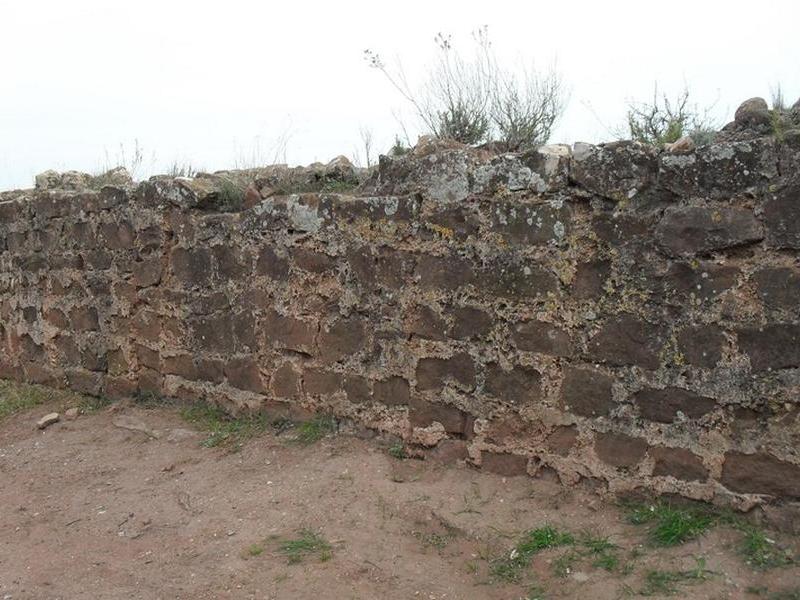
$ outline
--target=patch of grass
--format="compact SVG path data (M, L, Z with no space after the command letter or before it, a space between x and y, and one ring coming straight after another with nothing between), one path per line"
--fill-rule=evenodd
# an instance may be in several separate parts
M522 538L507 556L492 560L490 564L490 574L496 579L511 582L517 582L521 577L522 573L529 565L534 555L543 550L556 547L575 544L575 540L572 534L560 531L550 526L547 526L526 531Z
M316 554L321 562L329 561L332 557L332 546L323 538L315 532L309 529L303 529L298 532L298 537L293 539L278 540L278 551L287 558L289 564L296 564L302 562L305 558Z
M783 590L771 593L768 597L769 600L800 600L800 588L794 588L792 589Z
M253 543L245 550L245 554L250 557L255 557L259 556L263 553L265 549L263 545L259 543Z
M558 577L565 578L574 570L575 563L579 561L581 557L580 553L574 550L569 550L557 558L553 563L553 571Z
M438 550L443 550L452 539L451 535L435 533L414 532L415 538L416 536L425 547L432 547Z
M648 571L645 577L645 584L640 593L645 596L660 595L673 595L677 593L679 584L694 584L705 580L713 573L705 568L705 558L696 558L697 566L693 569L686 571L674 571L654 570Z
M151 392L147 392L137 391L133 398L134 401L137 405L146 409L154 409L172 406L175 406L175 401Z
M779 547L775 541L767 537L764 532L754 527L741 526L744 536L739 550L747 563L757 568L766 570L767 569L786 566L794 562L794 558L790 552Z
M35 384L26 384L13 381L0 379L0 421L17 413L25 411L49 402L57 402L64 407L77 406L85 413L91 412L90 407L95 403L102 407L110 403L107 399L84 396L65 390L57 390Z
M0 380L0 421L16 413L27 410L44 403L51 399L46 388L41 388L37 386L21 384L4 380Z
M637 525L650 524L649 535L650 540L654 545L667 547L678 545L697 538L720 521L718 517L713 511L703 507L678 507L665 503L658 502L650 505L642 504L628 505L628 521Z
M244 187L230 180L223 179L220 184L216 194L216 205L219 210L225 212L235 212L241 210L244 200Z
M295 440L298 443L305 446L313 444L320 440L327 435L336 431L336 421L332 416L320 415L311 420L300 423L297 427L297 434Z
M181 410L181 416L188 422L208 432L208 436L200 444L206 448L225 447L233 451L238 451L246 441L266 430L269 424L267 417L263 414L233 417L218 407L202 404L197 404Z
M389 455L396 459L401 460L408 458L405 450L404 444L399 442L392 445L387 451Z

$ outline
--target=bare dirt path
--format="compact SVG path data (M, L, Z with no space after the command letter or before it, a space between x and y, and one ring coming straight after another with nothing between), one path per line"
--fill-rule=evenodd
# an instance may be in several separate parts
M800 569L794 564L766 570L747 564L741 550L742 532L730 526L713 527L696 539L669 549L650 545L645 527L628 523L624 511L583 490L566 490L554 482L524 478L506 479L469 468L393 458L382 441L333 434L305 447L289 441L292 433L265 432L245 442L240 451L200 445L206 435L190 428L176 409L132 406L101 409L39 431L34 422L52 408L64 409L63 400L14 413L0 421L0 598L7 600L38 599L225 599L229 598L346 599L414 599L619 598L643 595L694 598L800 598ZM539 546L523 562L511 552L528 530L573 537ZM796 539L780 537L777 544L796 553Z

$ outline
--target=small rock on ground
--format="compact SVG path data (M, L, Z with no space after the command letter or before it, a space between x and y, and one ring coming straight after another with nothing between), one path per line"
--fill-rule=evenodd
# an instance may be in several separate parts
M40 429L44 429L57 422L60 420L59 414L54 412L55 413L49 413L40 418L37 422L37 427Z

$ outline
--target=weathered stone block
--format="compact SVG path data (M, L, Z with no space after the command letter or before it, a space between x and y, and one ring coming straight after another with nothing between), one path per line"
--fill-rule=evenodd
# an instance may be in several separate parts
M496 398L516 404L540 401L542 396L541 383L541 374L533 368L517 366L508 371L504 370L496 363L491 363L486 367L485 391Z
M407 380L398 376L393 376L383 380L375 380L373 383L373 396L376 401L389 406L408 405L410 396L409 385Z
M486 312L476 308L465 306L452 308L449 312L453 319L453 325L449 333L452 338L461 340L485 337L490 331L492 327L492 317Z
M669 423L675 420L680 412L690 419L697 419L712 411L716 407L716 403L713 399L701 396L688 390L674 387L668 387L663 389L645 388L635 393L632 398L644 418L654 421Z
M572 341L568 332L551 323L542 321L529 321L515 325L512 332L512 338L517 347L521 350L556 356L570 356L572 352Z
M321 328L319 335L318 345L320 358L324 361L329 363L343 360L357 353L366 346L366 328L361 318L354 316L342 318Z
M201 317L192 323L192 330L194 339L198 347L202 350L226 355L232 353L235 348L235 343L233 334L232 321L230 315L222 315L220 316L213 316Z
M527 475L528 458L525 456L516 455L508 453L500 453L484 452L481 456L481 469L493 473L506 477Z
M659 355L664 339L664 332L661 326L655 325L629 314L623 314L612 318L603 325L600 330L588 343L588 355L590 359L618 366L634 365L653 370L659 367Z
M654 462L653 476L669 476L686 481L705 481L708 476L708 470L697 455L683 448L671 447L653 447L648 451Z
M254 356L243 356L228 360L224 368L224 373L230 385L239 389L246 390L258 393L265 393L265 386L261 376L260 368Z
M216 245L211 248L213 259L215 265L217 278L223 282L240 280L251 273L252 266L252 258L247 252L240 249L236 249L226 245Z
M770 247L800 250L800 177L796 177L790 184L777 193L764 204L764 216L767 235L767 241Z
M453 291L462 286L472 282L475 276L475 267L471 262L457 255L441 256L422 255L418 259L415 270L415 274L419 281L419 285L425 288L442 288Z
M416 398L412 398L409 405L409 420L411 425L415 427L427 427L436 422L440 423L448 433L465 435L468 422L468 415L462 410L450 405L429 402Z
M112 223L104 223L100 225L100 232L107 248L114 250L128 249L132 248L135 234L132 225L126 221Z
M270 384L270 388L273 394L278 398L297 399L301 396L301 377L300 373L291 362L286 362L273 372Z
M611 271L611 262L607 260L592 260L594 261L583 262L577 265L576 274L571 286L572 294L575 298L582 300L596 300L605 295L606 291L604 287Z
M99 329L99 322L97 309L92 306L75 306L70 312L70 320L72 328L78 331L95 331Z
M725 337L721 329L714 325L701 325L686 327L677 334L678 348L685 360L690 364L706 368L713 368L721 358L723 345L725 344Z
M292 260L297 267L305 271L316 273L323 273L333 269L336 263L334 258L324 253L304 248L292 248L290 252Z
M557 207L547 204L525 204L503 201L490 206L492 221L492 230L497 232L505 239L514 244L533 245L558 244L564 239L569 232L571 218L568 206L564 205Z
M775 323L759 328L755 327L743 328L738 331L738 342L740 350L749 357L752 369L756 372L800 366L800 325L788 323Z
M447 358L421 358L418 362L416 372L416 390L427 390L440 389L446 385L447 381L451 380L465 387L470 388L474 387L475 381L475 367L472 359L467 353L459 353Z
M568 366L564 368L564 377L561 389L561 401L566 409L581 416L588 417L607 416L614 406L612 391L613 379L605 374L593 369Z
M578 437L577 427L573 424L568 426L558 426L549 434L545 442L547 449L553 453L561 456L565 456L569 454L570 450L574 447Z
M800 497L800 465L781 460L771 455L763 453L748 454L735 451L726 452L722 472L721 483L730 490L736 492L769 495L796 498Z
M407 315L405 319L405 332L425 339L440 340L444 340L447 325L440 315L429 306L421 305L416 305L407 311Z
M572 179L581 187L588 191L618 202L633 198L654 185L658 169L657 154L655 147L631 141L621 141L597 146L576 142L573 152L573 160L570 174Z
M161 280L163 268L160 257L148 258L138 262L134 262L132 267L133 281L137 288L143 288L157 285Z
M317 328L315 323L283 315L273 310L267 310L263 322L267 340L279 348L283 348L310 355L314 353L314 344Z
M796 312L800 302L800 271L790 267L763 268L752 275L755 284L757 293L766 307L771 310L787 310Z
M705 254L759 241L764 238L763 228L751 210L738 208L696 206L692 207L671 207L666 210L655 231L656 239L664 251L673 256L689 256Z
M485 289L495 295L511 299L520 300L533 299L537 297L544 296L549 292L555 292L558 288L557 278L549 271L539 266L535 262L524 260L518 256L510 254L490 258L481 269L476 283L477 287Z
M371 391L369 381L362 376L350 374L345 376L343 386L345 392L348 400L353 403L360 404L368 403L371 399Z
M342 375L338 373L316 368L306 368L303 374L303 381L304 391L308 394L313 396L330 395L342 391L343 387Z
M172 272L176 279L186 287L193 288L208 285L211 279L212 272L211 267L211 255L207 248L193 248L189 249L181 247L177 247L172 250L170 257L170 264Z
M256 264L256 274L263 275L275 280L283 281L287 279L289 271L289 263L287 259L278 255L272 247L263 247L259 252Z
M594 448L595 452L600 459L608 464L618 468L633 468L643 459L648 446L646 441L640 438L636 438L620 433L597 433L595 437L595 443Z

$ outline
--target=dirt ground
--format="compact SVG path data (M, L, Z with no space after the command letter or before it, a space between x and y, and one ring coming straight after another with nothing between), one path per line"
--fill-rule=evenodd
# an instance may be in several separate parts
M597 600L645 595L693 598L800 598L800 571L796 564L768 570L758 569L742 560L740 531L721 525L695 540L667 549L649 545L645 528L628 523L623 510L581 489L565 489L553 481L524 478L504 478L471 468L391 457L387 441L332 434L306 447L291 442L291 432L266 432L247 441L239 451L200 445L207 436L191 428L175 408L106 407L38 431L35 424L43 414L66 406L53 401L9 416L0 422L0 598L7 600L37 599L241 599L447 599L590 598ZM493 560L508 556L523 531L547 525L576 534L608 537L616 563L598 567L592 556L566 546L537 552L516 583L492 575ZM285 542L311 533L329 544L291 561ZM652 572L667 573L667 588L659 588ZM778 536L778 542L798 550L796 539Z

